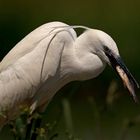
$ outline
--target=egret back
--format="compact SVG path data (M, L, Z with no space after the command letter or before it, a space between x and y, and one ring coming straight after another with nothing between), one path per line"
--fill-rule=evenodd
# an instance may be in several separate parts
M4 58L0 64L0 111L3 115L0 116L0 124L5 123L9 120L14 118L14 116L20 112L20 108L28 106L29 108L32 106L32 112L39 105L38 103L41 99L41 94L40 92L45 83L47 85L52 81L52 77L56 74L57 69L60 64L61 55L64 47L64 42L61 36L58 35L59 31L63 31L61 26L69 26L65 24L60 22L54 22L45 24L33 31L17 44ZM71 34L74 39L76 35L74 30L70 29L66 34ZM46 91L46 98L50 98L47 95L49 91ZM36 103L35 106L32 105ZM47 80L47 84L46 83Z
M38 45L41 41L49 36L50 36L51 32L56 29L60 27L68 26L67 24L60 22L49 22L51 23L47 23L41 26L34 30L26 36L14 47L12 49L3 59L0 64L0 72L5 69L9 66L11 65L20 58L29 53L38 46ZM72 32L72 33L75 38L76 36L76 34L74 30L72 29L69 30Z

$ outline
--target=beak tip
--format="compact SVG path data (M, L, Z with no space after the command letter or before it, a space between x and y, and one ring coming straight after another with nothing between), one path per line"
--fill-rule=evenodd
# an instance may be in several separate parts
M140 88L139 84L137 82L137 88Z
M135 91L134 87L132 88L127 87L129 92L133 98L133 101L134 99L135 103L139 103L139 100L135 93Z
M139 103L139 101L136 95L133 95L133 100L134 98L135 103Z

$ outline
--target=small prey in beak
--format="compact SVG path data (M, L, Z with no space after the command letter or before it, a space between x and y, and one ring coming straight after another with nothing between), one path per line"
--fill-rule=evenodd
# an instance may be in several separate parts
M135 79L129 71L127 67L125 65L120 57L121 56L117 56L113 54L113 53L109 48L105 47L105 53L108 58L109 58L111 65L115 70L122 80L124 84L127 88L131 95L132 95L135 102L138 102L138 100L135 94L135 88L139 88L139 85Z
M127 75L122 68L118 65L117 67L116 65L116 70L117 72L121 78L124 84L124 86L126 86L128 90L133 97L133 99L136 101L134 102L138 102L138 100L135 94L134 87L135 89L134 85L135 86L132 79L129 79ZM137 87L139 87L138 84Z

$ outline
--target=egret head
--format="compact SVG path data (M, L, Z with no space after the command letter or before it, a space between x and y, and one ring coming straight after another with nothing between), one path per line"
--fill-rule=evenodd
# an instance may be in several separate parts
M124 84L128 89L130 93L133 97L135 101L137 101L134 89L135 89L135 87L139 88L139 86L137 82L129 71L127 67L125 65L121 58L116 44L114 40L107 34L106 33L99 30L94 30L95 38L94 42L96 43L96 45L94 44L94 53L99 56L102 60L108 64L115 70L122 80Z
M118 57L120 56L119 53L117 46L115 42L111 37L112 36L110 36L104 32L100 30L96 30L94 29L90 31L93 33L89 33L93 35L93 44L91 45L95 46L93 48L93 53L97 55L105 62L111 66L111 62L109 57L108 57L107 53L111 52L113 55L117 57L118 55Z

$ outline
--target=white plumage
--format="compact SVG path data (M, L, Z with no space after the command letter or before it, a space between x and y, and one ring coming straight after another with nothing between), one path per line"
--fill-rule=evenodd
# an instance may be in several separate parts
M116 44L110 36L103 32L99 30L91 29L81 26L70 26L66 24L59 22L52 22L43 25L33 31L17 44L4 58L0 64L0 109L1 113L0 122L1 126L7 122L15 117L20 112L21 108L29 107L32 113L36 109L40 110L44 110L46 106L50 101L54 95L60 88L66 84L71 81L78 80L85 80L93 78L97 76L104 70L106 63L110 65L114 68L119 65L121 70L122 70L128 79L128 82L125 81L127 87L131 87L132 91L131 92L135 99L134 90L134 85L139 86L135 80L126 67L121 63L119 53ZM76 33L73 28L77 28L79 27L84 28L86 31L78 37L77 37Z

